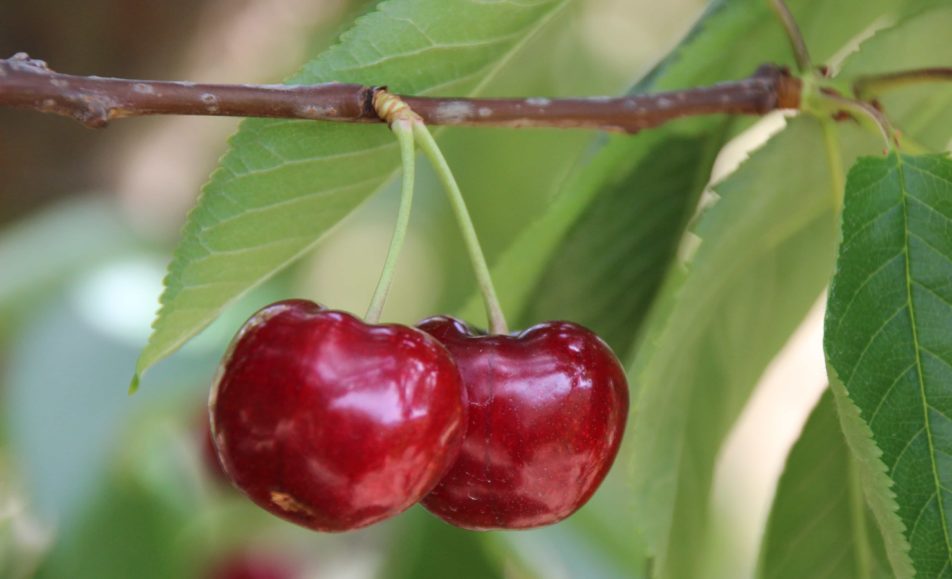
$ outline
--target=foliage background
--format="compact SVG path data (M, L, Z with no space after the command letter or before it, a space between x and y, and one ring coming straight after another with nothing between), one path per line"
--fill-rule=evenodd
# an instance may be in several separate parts
M311 577L632 577L646 573L640 516L648 512L631 497L653 477L622 460L591 504L565 524L532 532L475 534L449 528L418 508L375 528L338 536L317 536L264 516L210 476L199 458L200 424L210 377L227 341L247 315L262 304L287 296L305 297L360 313L366 307L386 246L396 205L396 189L390 185L351 215L300 262L258 288L182 350L155 368L134 398L124 392L148 333L167 262L189 209L237 123L227 119L138 119L119 122L105 131L90 131L63 119L0 109L0 577L201 577L216 560L235 550L253 550L289 561ZM67 73L230 82L278 82L331 43L340 30L375 3L364 0L219 0L128 3L117 0L12 2L0 1L0 55L26 51ZM596 322L623 356L636 340L631 332L605 322L616 301L587 300L594 285L616 284L630 308L612 319L638 323L662 277L644 278L639 270L677 250L678 226L641 238L624 235L645 215L682 226L693 217L695 197L672 203L670 193L689 183L716 182L784 122L775 116L758 123L688 125L684 132L643 134L609 141L614 159L634 155L636 170L621 175L598 209L587 215L543 282L554 290L520 308L524 322L555 315ZM766 371L747 404L746 391L723 405L743 414L737 424L700 421L695 436L720 428L728 440L718 453L713 479L712 543L685 536L683 561L705 577L752 576L770 498L788 449L825 383L820 335L821 308L816 307ZM593 0L571 3L522 49L486 88L486 94L565 96L623 94L677 43L705 9L700 0L647 1ZM550 207L565 182L585 183L572 164L590 149L594 134L580 131L448 129L440 140L462 184L490 261L502 260L504 301L524 299L530 290L519 287L519 270L542 262L536 254L505 254L524 229ZM421 163L414 218L385 319L406 322L459 308L472 294L472 281L456 229L434 178ZM765 59L790 60L778 26L764 11L734 12L719 23L758 44L759 51L737 51L705 71L686 60L659 84L669 88L744 76ZM743 310L746 285L713 296L736 296L707 335L688 313L665 336L670 353L636 369L663 382L679 365L679 347L700 359L729 332L750 327L751 314ZM815 127L798 124L789 148L768 148L753 169L706 192L700 203L733 197L725 211L744 211L743 193L776 185L776 170L795 167L790 151L805 165L821 146ZM847 22L829 4L799 2L811 46L825 60L871 23L855 15ZM763 229L736 236L774 235L769 216L833 211L825 194L803 204L799 189L783 189L775 206L748 205ZM809 306L812 297L795 305L760 356L766 364ZM710 279L733 262L731 252L705 248ZM592 251L605 251L607 265L580 279L575 273ZM612 236L590 234L631 204L631 222L615 222ZM688 306L705 307L703 285L685 291ZM804 278L821 280L830 265L821 255ZM700 507L681 500L675 531ZM654 197L631 199L628 188L650 183ZM800 176L828 188L829 176L821 169ZM752 389L762 367L738 365ZM632 256L623 269L609 267L620 256ZM715 160L720 140L737 136Z

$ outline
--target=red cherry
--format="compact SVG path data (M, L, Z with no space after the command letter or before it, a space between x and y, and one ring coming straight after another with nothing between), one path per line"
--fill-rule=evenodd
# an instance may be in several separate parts
M462 374L469 403L468 429L457 461L435 489L423 501L424 507L452 524L473 530L530 528L555 523L574 513L591 497L611 467L621 442L628 411L628 387L623 369L609 347L591 331L569 322L549 322L535 326L517 335L478 335L460 321L446 317L434 317L421 322L418 326L441 341L453 355Z
M258 505L280 517L318 531L344 531L369 525L405 510L428 493L456 458L465 425L465 400L459 373L448 352L436 340L416 329L399 325L368 325L347 313L328 310L306 300L289 300L267 306L251 317L235 338L222 363L210 396L212 431L223 467L234 483Z
M234 552L216 562L205 574L206 579L292 579L298 575L296 567L287 561L272 556L247 552Z

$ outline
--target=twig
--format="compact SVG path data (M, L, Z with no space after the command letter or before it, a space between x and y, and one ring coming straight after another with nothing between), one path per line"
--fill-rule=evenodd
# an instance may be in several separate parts
M853 118L861 124L867 124L882 136L886 150L892 150L893 146L898 143L895 131L888 119L879 109L867 102L850 98L828 91L822 91L818 96L821 100L826 100L832 108L839 112L833 117L838 120L844 120L843 114Z
M789 9L783 0L770 0L770 4L784 28L793 50L798 69L801 73L809 71L812 66L808 50L802 34L796 21Z
M383 122L373 108L373 97L382 87L337 83L306 85L233 85L162 81L149 81L67 75L50 70L45 63L21 53L0 62L0 106L17 107L71 117L90 127L103 127L112 119L136 116L166 114L287 118L368 123ZM544 98L488 99L401 97L427 124L526 127L584 128L634 133L682 117L713 114L763 115L775 109L798 109L800 102L800 81L778 67L765 64L752 77L705 87L660 93L613 98L548 99Z
M856 79L853 84L854 95L858 98L864 99L873 98L885 90L913 84L942 81L952 81L952 68L935 67L909 70L882 74L861 76Z

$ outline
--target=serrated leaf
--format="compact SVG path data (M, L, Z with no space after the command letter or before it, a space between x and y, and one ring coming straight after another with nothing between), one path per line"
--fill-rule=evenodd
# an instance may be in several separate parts
M832 392L828 389L818 401L788 457L776 491L763 542L758 576L763 579L892 578L879 530L866 504L857 468L841 428Z
M828 365L828 375L830 379L830 388L834 395L843 432L851 450L867 502L877 521L891 567L897 579L908 579L915 575L911 561L908 556L909 546L904 536L904 526L897 514L898 509L885 466L881 460L882 452L875 444L869 427L860 416L860 411L850 399L845 389L833 370Z
M392 177L398 164L395 144L384 126L365 127L294 121L253 120L244 123L190 216L171 264L152 337L137 363L137 374L166 356L210 323L223 307L304 253L329 229ZM296 84L338 81L390 86L391 90L413 94L472 95L504 62L568 0L535 0L517 3L468 0L391 0L379 4L376 11L362 18L337 43L288 81Z
M917 576L936 577L952 574L952 461L952 247L952 160L942 156L907 156L894 153L885 158L863 158L849 171L843 217L843 236L828 304L824 345L828 361L871 432L889 476Z
M698 577L708 511L708 498L715 460L723 440L745 404L760 375L820 293L832 271L836 203L828 161L818 154L826 148L819 126L811 119L795 119L715 189L721 199L703 215L696 231L702 242L686 273L668 280L631 371L633 387L640 391L629 439L633 459L635 508L643 534L655 542L658 577ZM865 142L865 136L848 132L851 141ZM797 175L797 179L777 179L781 175ZM844 150L849 159L854 145Z

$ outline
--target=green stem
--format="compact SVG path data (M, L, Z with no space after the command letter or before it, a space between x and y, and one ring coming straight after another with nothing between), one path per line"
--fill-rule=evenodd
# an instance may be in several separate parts
M401 199L393 234L383 268L366 315L366 320L369 324L378 322L391 287L396 263L404 241L409 222L411 210L415 176L414 172L415 168L414 134L411 125L416 123L408 120L397 120L392 123L391 129L396 136L400 145L403 177L402 182Z
M843 200L845 192L845 178L843 168L843 164L835 124L833 120L828 118L821 118L819 121L822 129L827 156L831 175L832 193L836 212L839 213L842 208Z
M851 99L840 99L839 101L844 110L851 113L861 125L879 132L884 141L886 151L892 151L894 147L894 133L888 121L883 114L871 105L862 101L855 101Z
M491 333L496 334L508 334L508 328L492 282L490 272L477 237L473 224L461 192L448 164L433 137L422 122L415 122L413 126L414 135L421 149L431 162L447 193L461 231L485 305Z
M860 126L880 134L884 142L885 150L890 151L895 147L894 132L887 118L878 109L866 102L849 98L827 91L823 91L819 85L804 81L801 101L801 111L819 118L821 122L830 116L842 112L846 112L858 122Z

